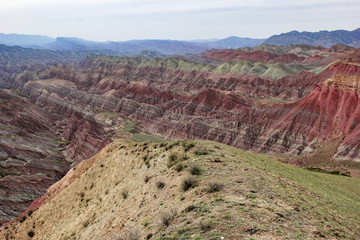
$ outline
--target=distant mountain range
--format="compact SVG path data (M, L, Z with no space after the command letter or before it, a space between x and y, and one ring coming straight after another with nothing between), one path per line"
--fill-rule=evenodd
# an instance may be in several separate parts
M331 31L308 32L304 32L292 31L287 33L283 33L279 35L275 35L267 39L264 43L273 45L277 45L286 46L292 44L303 44L319 46L328 47L341 43L342 44L354 47L360 47L360 28L352 31L341 30Z
M196 54L203 52L210 49L233 49L245 47L252 47L257 46L263 43L274 45L278 45L285 46L293 44L303 44L328 47L338 44L342 44L355 47L360 47L360 28L353 31L339 30L335 31L303 32L293 31L273 36L267 39L260 39L244 38L233 36L223 39L213 39L188 41L166 40L148 39L150 40L134 40L118 42L113 41L101 42L91 41L73 37L63 37L53 38L45 36L14 34L0 34L0 44L4 44L10 46L19 45L17 46L39 49L44 49L68 51L89 51L93 53L100 53L108 55L124 56L125 55L139 55L142 51L155 52L165 55L169 55L185 53Z
M196 54L212 48L218 49L248 47L256 46L264 42L266 39L260 39L242 38L233 36L228 38L200 41L188 41L166 40L159 40L155 39L151 40L134 40L119 42L110 41L106 42L100 42L90 41L78 38L59 37L55 39L45 36L14 34L0 34L0 44L12 46L16 45L24 47L28 47L40 49L60 50L71 51L99 51L108 50L111 55L125 55L138 54L145 51L157 52L161 54L170 54L189 53Z

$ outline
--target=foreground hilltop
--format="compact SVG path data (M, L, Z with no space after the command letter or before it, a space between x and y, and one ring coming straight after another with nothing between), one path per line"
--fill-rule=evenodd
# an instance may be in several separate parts
M1 228L1 239L191 239L301 239L316 238L339 239L356 239L360 232L359 224L360 208L359 179L314 172L284 164L255 153L251 153L218 143L207 141L190 141L159 143L135 143L128 140L118 140L106 147L91 159L85 160L71 170L62 180L50 187L44 196L36 200L26 213L15 221Z

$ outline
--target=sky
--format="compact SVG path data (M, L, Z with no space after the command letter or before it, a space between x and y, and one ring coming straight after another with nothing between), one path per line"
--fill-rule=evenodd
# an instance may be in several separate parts
M53 37L77 37L97 41L123 41L133 39L170 39L185 40L223 38L233 36L256 38L267 38L272 35L294 30L315 32L321 30L353 30L360 27L360 0L176 0L40 0L0 0L0 33L12 33L42 35Z

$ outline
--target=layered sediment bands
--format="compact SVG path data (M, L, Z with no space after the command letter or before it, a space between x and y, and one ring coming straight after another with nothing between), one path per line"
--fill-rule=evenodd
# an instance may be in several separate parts
M29 94L33 102L22 96L16 91L0 91L0 177L0 223L6 222L16 217L27 208L32 201L43 194L49 186L63 177L71 166L94 155L109 142L105 137L105 131L103 126L94 120L91 114L80 106L73 103L68 99L60 98L58 94L64 94L70 96L77 93L75 85L71 85L67 88L60 85L70 83L64 80L57 85L55 80L47 83L49 91L36 85L36 81L29 81L28 88L24 87L24 93Z
M49 106L59 112L65 109L73 109L86 115L86 109L106 110L115 112L137 122L148 131L175 139L210 139L253 151L295 154L305 153L313 150L313 142L336 136L350 136L352 132L339 125L339 121L351 126L356 123L352 119L338 117L349 113L339 113L337 109L354 110L341 101L351 92L344 87L338 88L341 78L336 75L355 76L359 75L359 68L356 64L343 60L335 62L319 73L306 71L295 72L294 64L280 71L294 71L288 75L279 79L257 77L269 71L270 66L262 63L238 62L227 62L218 66L199 64L175 58L146 60L137 58L119 58L90 56L82 65L81 69L64 66L51 68L51 74L55 79L31 81L24 85L23 91L37 104L50 111ZM322 54L321 58L334 57L334 55L327 56L323 49L313 49L308 58ZM300 101L289 104L279 104L270 100L276 96L280 101L288 99ZM290 52L301 51L293 49L281 55L273 56L273 60L279 56L295 58ZM354 155L355 150L345 149L341 144L342 155L346 157L347 151ZM242 71L240 66L250 68L246 74L237 74ZM56 79L59 76L69 78L65 80ZM42 76L49 76L49 71L44 72ZM281 65L271 64L281 69ZM353 83L352 89L358 89ZM261 70L250 70L255 67ZM346 138L344 142L352 142Z
M56 179L46 176L42 174L36 174L32 175L10 176L3 177L0 181L0 222L2 224L12 220L28 208L32 201L45 193L48 187L55 183L55 182L61 178Z
M65 162L64 156L61 152L65 149L65 142L59 141L57 136L51 132L51 124L52 118L26 99L10 91L0 91L0 173L1 177L0 182L0 224L9 221L23 212L34 199L44 194L47 188L66 174L69 169L69 164Z
M80 161L88 158L92 156L111 141L104 141L105 135L105 131L103 126L94 119L94 114L87 106L97 99L83 91L78 90L74 83L66 80L56 79L48 80L31 81L24 85L23 92L28 95L31 100L44 111L50 114L54 120L53 125L57 134L70 143L67 147L65 153L66 159L71 163L76 164ZM106 105L106 98L105 102L102 106Z
M65 156L68 161L71 161L73 166L77 164L83 160L88 158L96 154L96 153L110 142L110 140L105 140L104 131L103 127L99 124L92 118L86 118L82 115L75 112L70 116L66 118L67 119L61 122L63 130L61 136L65 139L71 143L66 148Z

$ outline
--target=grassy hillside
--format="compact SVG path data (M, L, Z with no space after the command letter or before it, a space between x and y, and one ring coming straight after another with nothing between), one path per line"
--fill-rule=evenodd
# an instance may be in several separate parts
M34 211L26 214L18 220L1 228L0 239L196 239L312 239L316 238L339 239L358 239L360 232L360 179L313 172L287 165L257 154L248 152L218 143L207 141L193 141L150 143L137 143L127 140L118 140L108 146L91 159L84 161L74 168L59 182L50 188L44 198L46 203Z

